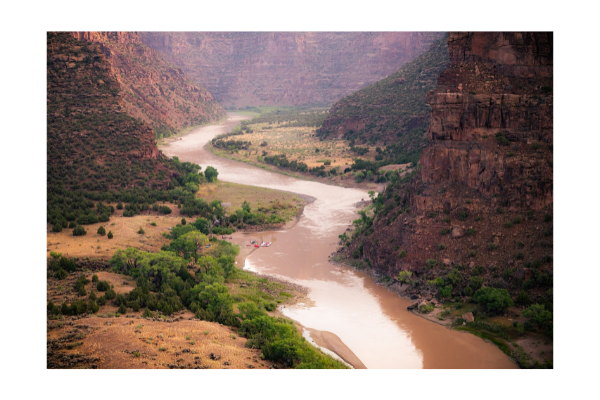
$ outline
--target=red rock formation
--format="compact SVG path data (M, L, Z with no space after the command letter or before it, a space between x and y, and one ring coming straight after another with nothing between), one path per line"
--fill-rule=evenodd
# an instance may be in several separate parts
M428 93L427 102L433 107L429 133L430 145L423 151L421 159L423 183L430 185L456 183L477 191L480 195L494 203L493 198L502 199L515 209L525 207L540 209L552 203L552 161L553 121L552 70L552 35L545 33L453 33L448 38L451 68L442 73L438 81L439 90ZM509 140L500 145L497 134Z
M390 184L383 194L383 203L370 228L350 245L349 251L363 256L375 270L393 277L401 270L410 270L427 279L443 276L456 264L462 272L479 264L485 267L482 276L486 285L508 288L514 296L525 280L535 275L534 282L524 286L540 295L545 295L552 272L553 141L552 48L552 33L487 33L450 33L448 40L451 67L440 74L437 90L428 92L427 101L431 106L431 121L428 132L429 143L422 153L420 172L408 183L397 181ZM460 295L466 284L465 280L454 284L454 295ZM429 285L409 291L435 293ZM532 276L531 265L537 268Z
M342 97L351 93L396 71L401 65L427 50L433 41L439 37L439 33L428 32L268 32L144 32L139 34L144 43L163 54L172 63L179 66L197 82L208 89L221 104L240 106L266 104L289 105L314 104L330 104Z
M172 66L158 53L142 43L137 32L72 32L73 36L82 41L98 43L101 51L105 54L123 87L123 105L127 113L150 124L157 134L169 135L178 131L187 126L213 122L225 116L224 110L212 97L210 93L190 80L182 69Z

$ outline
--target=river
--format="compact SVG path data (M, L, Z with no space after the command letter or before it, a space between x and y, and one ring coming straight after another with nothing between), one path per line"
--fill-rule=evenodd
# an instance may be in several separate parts
M334 333L362 362L367 368L516 368L515 364L495 346L473 335L448 329L413 314L405 309L410 303L384 288L376 285L372 278L361 272L328 263L328 257L337 247L338 238L357 216L356 203L369 197L363 190L328 185L281 175L239 162L218 157L203 148L215 135L227 132L245 118L231 113L225 122L196 129L160 149L168 156L178 156L180 160L194 162L205 168L210 165L218 169L220 180L292 192L313 197L315 201L307 205L298 223L290 229L260 234L263 239L274 242L272 246L254 251L247 257L244 268L268 275L273 275L309 288L310 304L300 304L279 309L283 314L308 328Z

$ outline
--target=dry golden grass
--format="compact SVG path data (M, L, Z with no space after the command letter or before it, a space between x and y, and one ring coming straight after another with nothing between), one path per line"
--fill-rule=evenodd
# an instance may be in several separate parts
M160 233L167 232L169 227L172 227L181 222L181 216L176 205L167 203L172 210L172 214L164 215L153 212L131 217L122 217L123 210L116 210L109 222L103 222L84 226L88 233L83 236L72 236L72 229L65 229L61 232L51 232L51 225L47 224L47 249L48 257L50 251L58 252L71 257L85 257L110 258L116 250L132 247L157 253L164 244L168 244L169 240L163 237ZM110 230L113 234L113 239L108 239L106 235L102 236L96 233L100 226L104 226L107 234ZM141 226L145 234L137 234ZM155 222L157 226L152 226L151 222Z
M138 318L115 317L111 318L92 317L77 321L76 325L83 325L88 333L80 340L83 344L71 350L63 350L64 354L77 353L99 358L98 368L169 368L174 365L178 368L251 368L268 368L273 364L268 361L261 360L259 356L261 351L244 347L247 339L238 337L231 328L215 323L203 321L187 320L193 315L189 313L174 322L155 321ZM48 339L56 339L66 334L74 327L66 325L48 331ZM221 356L219 360L210 359L210 353Z
M343 169L352 164L353 160L357 155L351 151L348 140L318 140L315 136L315 127L284 127L263 123L250 125L254 132L238 135L225 140L239 140L252 142L251 150L242 150L232 155L237 159L257 163L257 155L262 155L262 150L267 151L269 155L285 154L290 161L296 160L306 163L309 168L322 165L324 160L331 160L331 167L339 166ZM375 153L374 148L360 158L374 159ZM216 149L216 153L226 155L227 151ZM264 140L269 144L265 147L259 146ZM266 127L271 129L262 130Z
M245 200L250 204L251 209L255 211L260 207L268 208L278 203L292 206L288 208L280 208L278 212L280 216L287 220L291 220L306 202L303 199L292 193L285 192L264 188L227 182L217 181L219 182L205 184L201 186L196 196L204 199L208 202L215 200L215 199L222 200L226 210L231 213L240 208Z

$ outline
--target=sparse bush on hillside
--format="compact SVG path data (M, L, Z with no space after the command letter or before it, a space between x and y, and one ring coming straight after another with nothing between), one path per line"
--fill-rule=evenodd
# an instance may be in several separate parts
M108 240L109 239L112 239L113 237L113 235L111 231L109 231L107 235Z
M111 286L110 286L109 282L105 281L97 281L96 287L97 291L101 292L105 292L109 290L110 290ZM95 274L94 277L95 275L97 279L97 277Z
M97 234L102 235L102 236L106 234L105 228L102 226L100 226L97 231Z
M73 230L73 236L81 236L86 235L87 232L83 226L77 225Z

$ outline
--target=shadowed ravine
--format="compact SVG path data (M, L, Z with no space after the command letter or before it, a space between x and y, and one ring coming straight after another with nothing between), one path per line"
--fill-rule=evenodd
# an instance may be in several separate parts
M280 309L284 314L308 328L331 332L338 336L368 368L516 368L515 364L496 347L470 334L454 331L425 320L405 310L410 303L376 284L366 274L328 263L328 257L336 248L339 236L357 216L355 204L369 196L362 190L332 186L298 179L266 171L256 167L217 157L204 149L205 144L216 135L226 132L244 118L231 114L225 123L198 128L161 149L167 156L177 156L183 161L191 161L205 167L210 164L218 169L220 180L287 191L311 196L317 200L305 207L303 216L293 228L283 231L261 233L265 240L274 242L271 247L258 249L247 257L245 268L265 274L276 275L309 288L312 306L300 305Z

